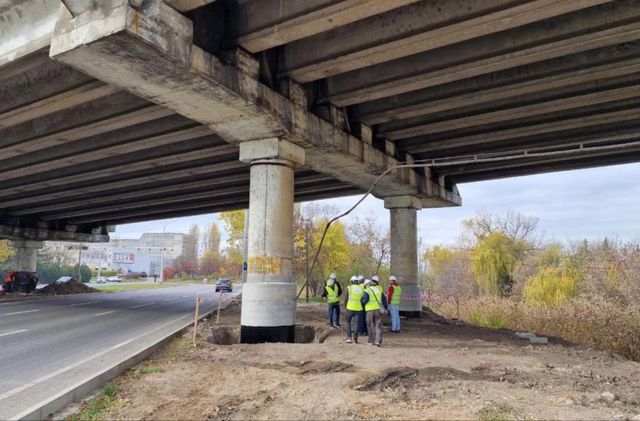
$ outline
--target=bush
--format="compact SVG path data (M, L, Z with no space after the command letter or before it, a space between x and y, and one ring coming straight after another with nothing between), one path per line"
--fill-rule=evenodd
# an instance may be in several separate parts
M560 337L575 343L587 345L601 350L618 353L636 361L640 361L640 304L625 306L609 301L580 298L570 299L560 306L531 306L514 299L487 297L480 297L460 302L462 309L460 316L468 322L484 326L496 325L517 330L531 331L544 335ZM451 316L455 315L455 305L441 306L441 312Z
M556 306L565 302L576 295L576 286L577 280L573 271L567 269L547 267L545 268L540 268L535 276L527 280L523 293L523 297L526 303L532 305L537 305Z

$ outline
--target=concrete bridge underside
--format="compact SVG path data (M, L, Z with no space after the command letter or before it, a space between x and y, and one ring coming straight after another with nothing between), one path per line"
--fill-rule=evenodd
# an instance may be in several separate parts
M261 301L266 296L287 297L277 309L261 313L243 311L243 325L263 327L256 320L280 320L272 326L292 326L289 216L294 201L343 196L365 191L384 169L403 163L425 163L423 167L397 169L383 178L372 193L384 201L391 214L392 270L404 278L409 295L417 295L415 245L417 209L461 205L456 183L639 161L640 157L639 127L640 93L640 0L307 0L0 0L0 237L26 241L54 239L106 242L110 226L124 223L249 207L253 226L250 235L250 284L244 301ZM419 311L418 304L403 303L405 312ZM264 333L288 338L288 330ZM260 338L260 329L247 334Z

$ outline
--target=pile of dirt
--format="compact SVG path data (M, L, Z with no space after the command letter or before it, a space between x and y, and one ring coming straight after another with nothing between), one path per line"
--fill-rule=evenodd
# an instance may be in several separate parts
M76 280L72 280L65 283L54 283L50 284L43 288L37 291L37 294L42 295L65 295L86 293L99 292L97 289L88 286Z

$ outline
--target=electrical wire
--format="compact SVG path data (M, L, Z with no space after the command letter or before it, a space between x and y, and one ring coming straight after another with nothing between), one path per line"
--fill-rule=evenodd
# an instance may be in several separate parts
M620 143L598 146L585 146L584 143L580 143L575 147L570 149L538 152L531 152L527 148L518 153L507 155L501 155L494 153L489 153L469 155L462 159L439 158L414 160L410 163L406 162L402 162L387 168L377 177L363 196L350 208L346 211L329 220L325 227L309 271L305 280L301 288L297 294L296 299L299 298L302 292L310 280L315 266L317 262L327 233L331 225L336 221L348 215L360 205L373 191L382 178L392 171L403 168L426 168L502 161L543 157L556 156L620 149L632 146L640 146L640 141L631 141L633 142Z

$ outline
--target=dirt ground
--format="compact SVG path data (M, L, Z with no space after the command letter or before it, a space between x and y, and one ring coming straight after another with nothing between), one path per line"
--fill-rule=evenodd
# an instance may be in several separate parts
M174 342L146 363L148 375L126 375L115 382L120 388L116 408L105 415L106 419L474 419L640 419L640 364L615 355L574 346L552 338L549 345L532 345L514 337L513 332L477 328L453 321L426 319L403 321L401 334L386 333L382 349L364 344L344 344L341 332L333 330L323 343L294 344L214 345L203 339L210 335L212 321L200 324L198 348L190 346L189 333ZM325 306L299 305L299 323L314 326L320 333L329 331L325 323ZM239 325L239 308L236 304L222 313L221 323L230 326Z

